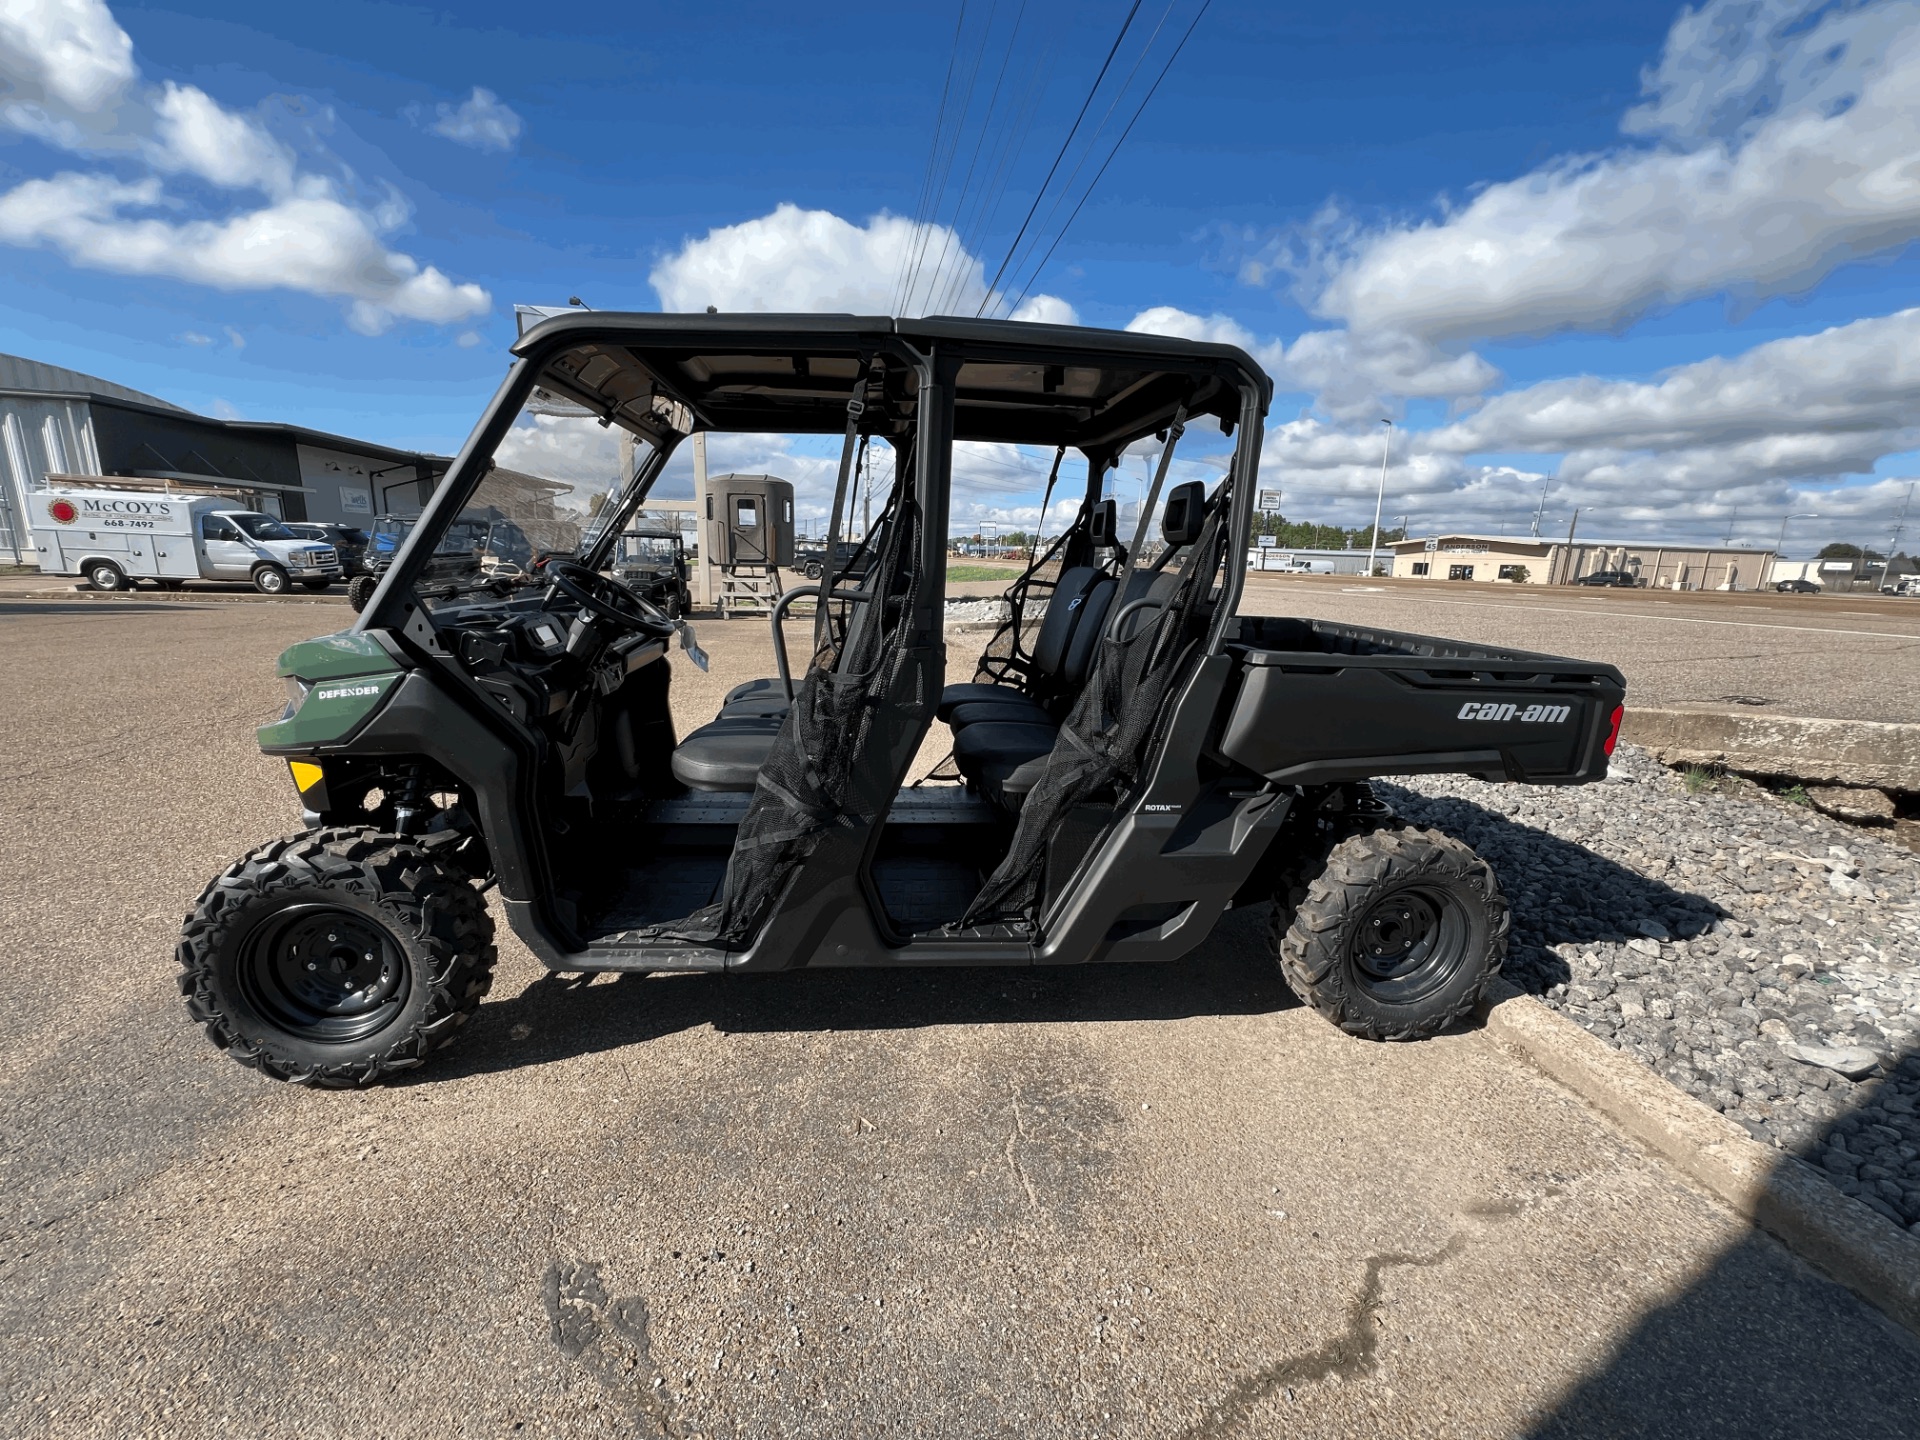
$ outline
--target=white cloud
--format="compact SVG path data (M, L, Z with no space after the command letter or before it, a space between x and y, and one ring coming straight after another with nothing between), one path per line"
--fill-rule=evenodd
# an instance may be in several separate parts
M148 151L157 169L189 172L225 189L259 189L272 196L284 196L294 189L295 161L293 154L253 121L226 110L201 90L167 81L153 103L157 141Z
M1167 305L1143 310L1128 323L1127 330L1235 345L1248 352L1274 379L1280 390L1299 389L1315 393L1320 406L1335 419L1372 419L1386 412L1397 413L1402 398L1461 399L1480 394L1498 381L1498 371L1475 354L1451 355L1404 334L1357 336L1342 330L1312 331L1297 338L1290 347L1276 340L1262 341L1231 317L1216 313L1205 318Z
M223 329L231 347L237 351L245 349L247 342L245 336L238 330L230 325Z
M7 106L47 104L84 113L94 113L110 105L135 78L131 40L114 20L104 0L7 0L0 4L0 80L7 82Z
M454 283L432 266L422 268L411 257L385 249L366 215L330 197L302 195L221 220L174 221L149 213L167 204L155 177L129 183L66 171L47 180L31 180L0 196L0 243L51 248L76 265L126 274L164 276L227 291L289 288L349 302L350 323L364 334L381 333L396 317L446 325L473 318L489 309L489 297L478 285Z
M483 337L475 330L466 330L456 337L455 344L461 348L476 348L484 343Z
M522 118L488 89L476 86L468 99L456 107L445 102L437 106L437 120L429 128L438 135L479 150L509 151L514 148L523 129Z
M175 337L182 342L197 347L210 347L214 342L213 337L195 331L186 331Z
M973 314L989 297L980 260L964 250L953 230L882 213L860 226L830 212L781 203L768 215L710 231L659 262L648 276L667 312L699 312L711 306L723 312L835 312L861 314ZM1058 297L1036 294L1021 305L1018 318L1074 324L1073 308ZM908 304L898 305L905 276L913 276Z
M1299 277L1313 310L1363 332L1400 332L1436 342L1622 325L1659 306L1717 293L1752 296L1803 291L1852 258L1907 244L1920 229L1920 0L1898 0L1867 15L1816 6L1713 0L1677 23L1660 66L1647 74L1649 100L1626 119L1633 132L1662 138L1661 145L1562 159L1520 179L1490 185L1438 220L1365 231L1332 210L1278 262Z
M379 199L364 203L350 195L350 174L329 155L309 156L332 174L304 170L294 150L271 133L261 119L228 110L199 88L171 82L141 89L130 42L101 0L0 0L0 123L76 154L106 157L145 174L65 172L27 181L0 195L0 243L50 248L75 265L132 275L163 276L227 291L289 289L343 301L354 329L377 334L399 318L446 324L470 320L491 308L488 294L386 246L381 236L405 223L408 207L390 187ZM266 206L225 212L167 188L163 177L191 176L218 190L260 192Z
M1496 396L1474 413L1432 434L1430 444L1459 453L1487 450L1564 450L1598 446L1641 449L1740 444L1805 433L1833 437L1897 432L1920 420L1920 308L1864 319L1806 336L1769 341L1731 359L1718 357L1675 368L1652 382L1627 382L1581 377L1539 383Z

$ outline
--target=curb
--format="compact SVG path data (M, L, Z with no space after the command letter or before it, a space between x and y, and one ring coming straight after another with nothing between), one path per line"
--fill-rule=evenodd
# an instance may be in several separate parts
M1732 1208L1914 1334L1920 1337L1920 1239L1829 1184L1814 1168L1752 1138L1744 1129L1504 980L1497 978L1490 990L1484 1032L1497 1043L1520 1054Z
M1664 764L1720 765L1739 773L1789 776L1810 785L1836 784L1920 792L1920 724L1735 713L1719 710L1629 709L1623 719L1620 738L1650 750Z

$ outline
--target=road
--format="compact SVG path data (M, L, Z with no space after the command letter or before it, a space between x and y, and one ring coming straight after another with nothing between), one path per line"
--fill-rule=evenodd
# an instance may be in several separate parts
M344 621L339 606L134 600L0 604L0 953L10 1002L0 1013L0 1433L23 1436L816 1436L1721 1435L1910 1433L1920 1345L1679 1180L1578 1102L1474 1032L1398 1047L1352 1041L1289 1001L1261 950L1261 911L1241 912L1192 961L1165 968L553 981L508 937L494 990L457 1050L413 1082L318 1094L272 1083L228 1061L187 1024L172 982L175 927L208 875L297 819L285 770L257 754L250 731L281 707L271 657L287 642ZM684 723L707 718L718 686L770 666L762 627L707 623L716 673L679 686Z
M1756 713L1915 723L1920 715L1920 601L1864 595L1813 596L1593 590L1397 580L1370 582L1350 577L1284 577L1250 574L1241 607L1242 613L1299 615L1575 656L1615 664L1627 676L1629 705L1751 710Z

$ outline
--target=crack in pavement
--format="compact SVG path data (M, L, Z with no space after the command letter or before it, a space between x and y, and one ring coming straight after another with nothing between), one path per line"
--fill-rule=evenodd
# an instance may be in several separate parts
M1433 1268L1462 1253L1471 1240L1466 1230L1455 1231L1439 1249L1424 1255L1392 1251L1367 1257L1360 1291L1349 1307L1342 1330L1313 1351L1280 1360L1235 1383L1194 1425L1182 1433L1181 1440L1222 1440L1251 1416L1254 1405L1278 1391L1294 1385L1334 1377L1344 1380L1362 1377L1375 1371L1380 1327L1372 1323L1383 1302L1383 1274L1390 1268ZM1567 1193L1563 1186L1549 1183L1541 1197L1480 1202L1463 1207L1460 1213L1471 1219L1494 1223L1517 1217L1542 1202Z
M554 1343L567 1358L580 1364L614 1399L633 1411L635 1421L650 1424L658 1435L677 1438L681 1433L673 1417L663 1378L650 1352L645 1302L638 1296L609 1299L597 1262L570 1263L556 1260L543 1277L543 1295Z

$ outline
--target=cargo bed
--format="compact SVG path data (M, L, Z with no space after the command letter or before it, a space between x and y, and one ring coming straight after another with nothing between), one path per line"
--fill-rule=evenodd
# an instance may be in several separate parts
M1323 784L1396 774L1463 773L1488 780L1577 785L1604 777L1618 730L1625 681L1617 669L1603 664L1316 620L1241 616L1225 647L1237 667L1225 701L1218 749L1225 758L1280 784Z

